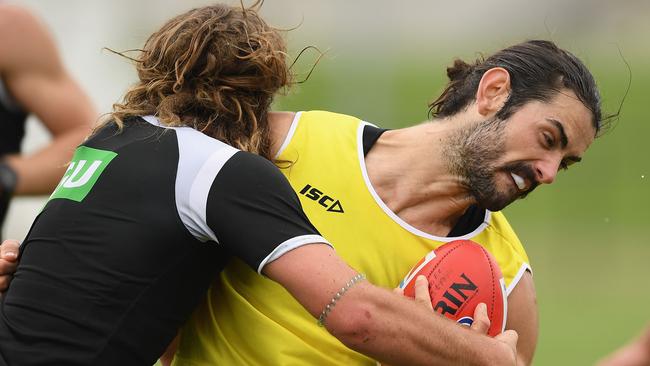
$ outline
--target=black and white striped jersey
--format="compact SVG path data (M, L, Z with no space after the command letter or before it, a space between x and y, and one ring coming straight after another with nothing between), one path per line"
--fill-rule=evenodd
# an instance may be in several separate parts
M266 264L298 246L316 242L327 243L305 216L296 195L284 177L272 163L258 156L238 150L188 127L163 128L154 117L127 119L121 131L114 123L104 127L78 148L63 178L32 226L21 248L21 262L10 287L3 299L0 317L0 364L17 365L152 365L190 313L215 276L232 257L239 258L260 273Z

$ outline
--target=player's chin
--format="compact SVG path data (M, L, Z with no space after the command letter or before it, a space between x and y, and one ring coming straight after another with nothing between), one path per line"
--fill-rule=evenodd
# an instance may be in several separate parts
M506 192L495 192L487 196L477 200L479 205L480 206L494 212L496 211L500 211L519 198L520 198L520 193L517 191L506 190Z

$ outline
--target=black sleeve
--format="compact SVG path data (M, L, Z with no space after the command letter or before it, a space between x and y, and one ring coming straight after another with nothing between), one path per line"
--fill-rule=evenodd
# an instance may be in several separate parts
M318 242L326 242L307 218L302 209L299 199L282 173L269 161L259 156L244 152L237 152L224 165L217 175L209 192L206 216L207 224L214 233L220 244L232 254L244 261L259 272L264 264L301 245Z

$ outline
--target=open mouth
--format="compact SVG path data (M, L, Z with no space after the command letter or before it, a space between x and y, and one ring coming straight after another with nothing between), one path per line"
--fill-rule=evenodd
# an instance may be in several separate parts
M513 180L520 191L525 191L527 187L526 182L524 178L514 173L511 173Z

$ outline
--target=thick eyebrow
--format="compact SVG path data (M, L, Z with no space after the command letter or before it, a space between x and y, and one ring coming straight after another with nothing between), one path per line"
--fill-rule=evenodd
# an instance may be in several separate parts
M567 147L568 143L568 138L566 134L562 123L559 121L555 119L551 118L546 118L546 120L550 122L555 126L558 131L560 135L561 143L563 149ZM582 158L578 156L567 156L564 160L572 163L576 163L581 162Z
M558 131L560 135L562 147L564 150L568 144L568 139L564 129L563 124L559 121L555 119L550 118L546 118L546 120L550 122L555 126Z

